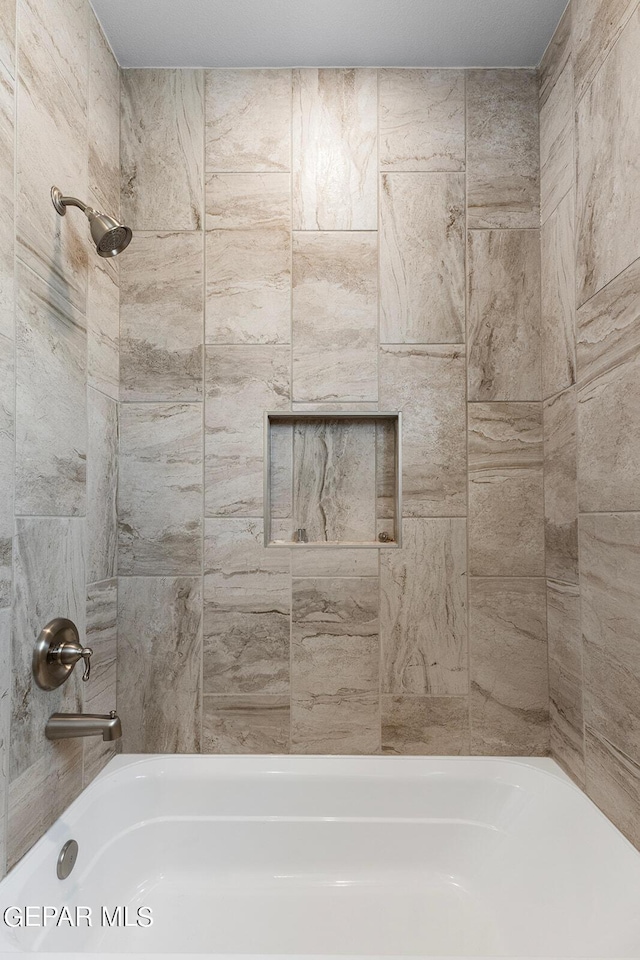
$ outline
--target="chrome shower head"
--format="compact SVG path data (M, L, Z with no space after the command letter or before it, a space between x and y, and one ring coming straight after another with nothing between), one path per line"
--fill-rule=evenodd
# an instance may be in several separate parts
M61 216L65 215L67 206L76 206L84 212L89 221L92 238L99 256L105 258L117 256L128 246L132 238L132 233L131 229L123 225L113 218L94 209L84 204L76 198L63 196L60 190L54 186L51 191L52 202L56 210Z

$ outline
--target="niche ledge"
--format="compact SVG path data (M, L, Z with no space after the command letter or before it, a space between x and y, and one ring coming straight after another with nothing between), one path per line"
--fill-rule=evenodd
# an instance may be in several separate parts
M294 548L398 548L401 544L401 414L397 412L278 411L264 413L264 534L266 546Z

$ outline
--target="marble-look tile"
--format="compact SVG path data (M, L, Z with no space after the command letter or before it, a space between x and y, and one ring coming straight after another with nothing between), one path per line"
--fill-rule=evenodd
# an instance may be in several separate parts
M88 147L88 184L90 193L99 200L98 208L106 208L110 215L118 217L120 208L120 84L119 67L92 8L87 4L89 23L89 80L87 98Z
M633 15L577 108L577 193L576 206L577 290L578 305L584 303L640 256L640 177L630 174L636 169L640 128L640 85L637 66L640 46L640 5Z
M42 691L36 685L32 672L33 645L43 627L54 617L67 617L76 624L81 638L85 637L86 615L85 561L85 521L78 518L17 518L14 552L14 598L12 660L12 699L10 778L12 782L40 759L55 762L56 746L44 738L43 731L48 717L57 710L77 711L80 707L80 676L78 671L61 687L54 691Z
M345 548L338 547L319 550L295 549L291 550L291 568L293 577L299 578L336 577L377 577L379 572L379 550L375 548Z
M379 161L381 170L422 171L463 171L465 166L465 79L463 70L407 69L382 69L378 71L379 83Z
M198 230L203 222L202 162L204 127L204 80L202 70L138 69L121 71L121 216L133 230Z
M286 694L289 688L291 584L289 551L283 550L269 550L264 547L262 521L233 518L207 519L205 531L204 628L204 694Z
M637 296L640 285L640 259L578 310L577 318L578 398L578 477L580 510L588 511L640 510L640 486L637 481L640 459L640 304Z
M364 696L319 696L303 698L293 698L291 704L291 751L296 754L329 755L358 755L379 753L381 742L379 696L368 695Z
M82 686L84 712L91 713L107 714L116 707L117 651L118 630L117 623L117 579L112 579L90 585L87 590L87 623L86 644L93 649L90 680ZM104 742L99 738L88 738L84 741L83 764L83 786L87 785L116 753L117 744L113 742Z
M581 787L585 781L584 754L582 642L580 619L580 597L578 585L547 579L547 614L550 714L550 743L552 755Z
M202 651L202 581L200 577L124 577L119 580L118 609L117 704L123 727L123 750L128 753L179 753L200 752L200 702Z
M293 223L296 230L340 230L367 231L377 229L377 71L372 69L308 69L294 70L293 77L292 162L293 168Z
M206 188L207 240L206 342L222 343L290 343L291 311L291 186L289 173L214 173L207 178Z
M574 236L574 193L570 190L541 228L540 241L541 253L541 329L542 381L543 397L550 397L574 383L576 378L576 346L575 271Z
M382 744L382 753L389 755L437 756L468 755L470 750L469 715L467 697L383 696L381 700Z
M526 756L547 754L549 747L549 696L544 579L504 578L471 578L469 586L469 628L471 675L470 717L471 721L471 753L478 754Z
M469 228L526 228L539 226L539 165L537 76L534 70L470 70L467 74L467 200Z
M469 404L469 569L471 574L481 576L544 576L543 448L542 406L536 403Z
M544 224L559 202L573 186L575 173L574 148L573 69L570 59L540 112L540 190L541 222Z
M202 400L203 356L203 261L202 238L198 233L137 233L135 239L123 260L120 270L121 307L120 315L121 400L194 401Z
M394 173L382 175L380 194L380 341L392 343L458 343L464 341L465 291L465 174L434 174Z
M87 373L89 385L97 389L116 400L119 396L120 369L119 365L120 307L119 281L120 269L119 263L93 256L88 269L87 304ZM132 248L127 251L128 258Z
M396 510L398 447L402 448L401 427L389 421L381 420L376 423L376 515L377 521L383 520L396 521ZM397 535L397 531L393 530L394 540Z
M0 523L0 608L11 606L12 566L12 550L14 523L14 445L15 441L14 380L14 348L12 342L0 336Z
M293 443L293 527L306 529L309 542L373 542L376 537L376 423L372 420L352 421L323 419L296 421Z
M82 107L85 103L88 85L89 7L85 0L49 0L46 6L37 0L18 0L18 34L19 60L26 54L22 44L24 36L23 29L34 30L42 46L34 55L48 54L67 85L69 91ZM31 24L27 27L26 20L32 20ZM22 70L21 62L18 69Z
M586 767L587 791L589 796L615 825L636 847L640 848L640 822L638 818L638 810L640 806L640 765L611 743L605 737L586 727Z
M622 513L617 514L581 515L579 529L582 633L583 643L585 703L585 723L594 731L632 758L640 761L640 665L637 652L640 639L640 513Z
M87 481L87 584L114 578L117 571L117 544L118 538L117 515L118 447L119 434L118 427L118 403L95 390L88 388L88 415L89 431Z
M292 586L292 616L291 687L292 697L299 699L377 695L379 688L380 651L379 636L379 596L378 583L375 578L329 578L294 579Z
M207 516L263 516L263 412L271 410L288 409L290 401L290 348L279 345L206 346L205 385L205 510Z
M82 515L85 511L85 497L87 435L86 388L87 334L84 317L24 265L18 263L17 275L16 334L16 513L26 515Z
M361 401L378 400L377 355L378 273L377 234L373 232L309 232L293 234L293 396L296 401Z
M572 16L573 4L569 2L542 58L538 71L540 108L542 108L547 101L558 79L572 54Z
M573 583L578 583L578 512L577 489L577 401L575 388L570 388L543 404L544 437L544 494L546 574L548 578Z
M12 339L14 335L14 236L15 232L14 215L14 111L15 86L14 81L6 69L0 66L0 335ZM0 0L0 31L2 28L2 10L3 0ZM0 39L0 54L2 49Z
M119 537L118 570L121 575L143 575L162 576L200 573L202 540L202 408L200 404L137 403L120 405L120 437L118 503Z
M206 171L239 172L290 171L291 158L291 69L216 69L206 71Z
M11 77L15 77L15 43L16 21L16 12L17 0L0 0L0 63Z
M616 44L631 15L637 7L638 0L580 0L572 4L572 47L575 75L575 98L578 103Z
M468 400L476 401L541 400L540 321L540 238L537 230L481 230L469 232L468 259Z
M467 622L466 599L466 519L404 519L403 524L403 544L401 549L381 552L380 561L380 591L381 595L380 628L382 655L382 690L386 693L442 696L463 695L468 693Z
M269 453L270 513L272 521L289 520L288 526L293 529L293 442L294 430L292 422L270 422L269 439L270 448ZM274 539L274 523L269 538Z
M8 763L9 741L10 707L10 675L11 617L11 609L0 609L0 616L0 880L4 876L6 863L6 818L5 814L8 791Z
M203 716L202 753L227 754L285 754L289 752L290 732L290 708L288 696L223 696L203 696Z
M463 516L466 512L466 427L465 404L465 359L463 346L390 346L380 348L380 409L402 411L403 511L404 517L445 516Z

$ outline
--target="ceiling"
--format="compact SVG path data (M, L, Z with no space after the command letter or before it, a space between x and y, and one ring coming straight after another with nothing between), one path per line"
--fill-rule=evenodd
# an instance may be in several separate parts
M92 0L93 6L118 59L123 67L270 67L293 66L516 67L537 66L568 0Z

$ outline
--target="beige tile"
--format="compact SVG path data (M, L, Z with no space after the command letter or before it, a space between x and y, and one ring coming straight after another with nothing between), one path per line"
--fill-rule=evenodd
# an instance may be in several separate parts
M377 399L377 234L373 232L294 233L293 244L293 398L298 401L365 401Z
M14 335L14 317L13 313L14 299L14 238L15 234L14 213L14 172L14 138L15 84L9 73L0 65L0 335L13 339ZM2 28L2 0L0 0L0 32Z
M380 752L380 709L378 696L319 696L306 698L294 698L291 703L291 749L293 753L306 754L344 754L349 755L374 754Z
M291 71L286 69L206 70L206 173L215 171L232 172L289 171L291 159Z
M12 551L14 527L14 491L15 445L14 348L12 342L0 336L0 489L2 493L0 500L0 608L11 607L12 575Z
M289 698L281 696L203 696L203 721L202 752L220 754L285 754L289 752L290 730L290 711Z
M554 86L540 112L540 166L541 222L545 222L561 200L573 186L575 173L574 154L574 130L573 75L572 63L570 59Z
M538 71L539 81L539 95L541 108L546 103L558 79L572 54L572 16L573 4L569 3L566 8L542 58Z
M118 635L117 618L117 578L90 585L87 590L87 629L86 642L93 650L90 684L83 684L83 712L107 714L116 708L117 646ZM83 744L83 786L87 785L116 754L117 744L113 742L103 742L101 738L86 738Z
M290 349L285 346L239 345L235 346L207 346L206 351L205 388L205 508L207 516L263 516L263 412L289 408L290 386Z
M293 72L293 118L292 122L293 192L293 225L296 230L375 230L377 226L377 71L370 69L301 69Z
M577 489L577 401L575 388L570 388L544 404L543 412L544 430L544 489L546 574L548 578L574 583L578 583L578 512Z
M640 831L638 817L638 810L640 806L640 766L603 737L587 727L586 734L586 770L588 795L636 847L640 847Z
M583 687L582 646L579 586L555 580L547 580L547 624L549 657L550 743L552 755L581 787L585 785L585 775L583 716Z
M120 360L120 293L119 289L120 275L120 264L111 260L105 260L93 255L88 270L86 326L87 324L87 375L89 385L116 400L119 396ZM131 251L130 247L126 254L129 258Z
M10 659L11 637L11 612L10 608L0 609L0 785L0 880L4 876L6 868L6 803L8 792L8 787L10 708Z
M382 175L380 189L381 206L380 217L380 342L401 343L458 343L464 341L465 278L465 179L463 174L392 173Z
M640 256L640 178L628 174L635 169L640 131L640 84L638 80L637 62L640 45L640 7L635 12L577 108L577 202L576 206L577 254L577 303L581 305Z
M469 718L467 697L383 696L381 701L382 723L382 753L390 755L433 755L438 756L467 755L470 751Z
M119 431L117 402L90 388L87 392L89 435L87 473L87 584L115 578L117 570L117 543L118 539L117 516L118 452Z
M403 469L403 512L405 517L444 516L463 516L466 512L465 360L463 347L442 345L424 346L399 346L380 347L380 409L403 412L402 441Z
M403 524L403 544L402 549L382 552L380 559L380 590L381 596L380 625L382 656L382 689L384 693L444 696L468 694L467 620L466 599L466 523L465 518L439 519L404 519Z
M137 232L135 240L122 263L120 271L121 310L120 315L120 371L122 400L183 401L201 401L203 393L203 306L202 302L203 268L202 236L197 233L155 233Z
M471 683L470 713L471 721L471 751L475 754L529 756L547 754L549 747L549 694L545 610L545 580L510 578L472 578L470 582L469 605Z
M379 550L375 548L333 548L329 547L321 550L294 549L291 553L291 566L293 576L298 578L337 577L378 577Z
M384 170L427 171L463 171L465 163L465 87L464 70L381 69L378 73L379 91L379 167Z
M467 199L469 228L523 228L539 226L539 170L537 77L535 71L515 70L470 70L467 74Z
M15 43L16 21L16 12L17 0L0 0L0 62L10 76L15 77Z
M89 23L89 81L87 98L88 148L88 184L90 193L98 199L98 208L104 208L111 216L118 217L120 208L120 85L119 67L92 8L87 4Z
M233 518L207 519L205 530L204 629L204 693L209 694L286 694L289 688L291 586L289 551L264 548L262 521Z
M121 212L124 220L134 231L196 230L201 228L203 220L202 162L204 127L204 83L202 70L143 69L121 71Z
M469 404L469 571L474 576L542 576L544 572L543 452L541 405L534 403Z
M614 47L631 15L638 5L638 0L581 0L572 4L572 43L575 68L575 91L576 103L580 100Z
M640 510L640 487L638 483L638 468L640 453L640 306L638 302L638 291L640 284L640 259L579 309L577 317L578 333L578 473L580 510L587 511Z
M538 230L483 230L469 232L468 259L468 399L474 401L501 400L541 400L540 325L540 243Z
M541 340L543 397L549 397L574 383L576 378L575 275L574 231L574 192L569 191L542 227L540 236L541 254Z
M207 278L206 341L222 343L290 343L291 309L291 200L290 173L215 173L208 176L206 186L207 234Z

